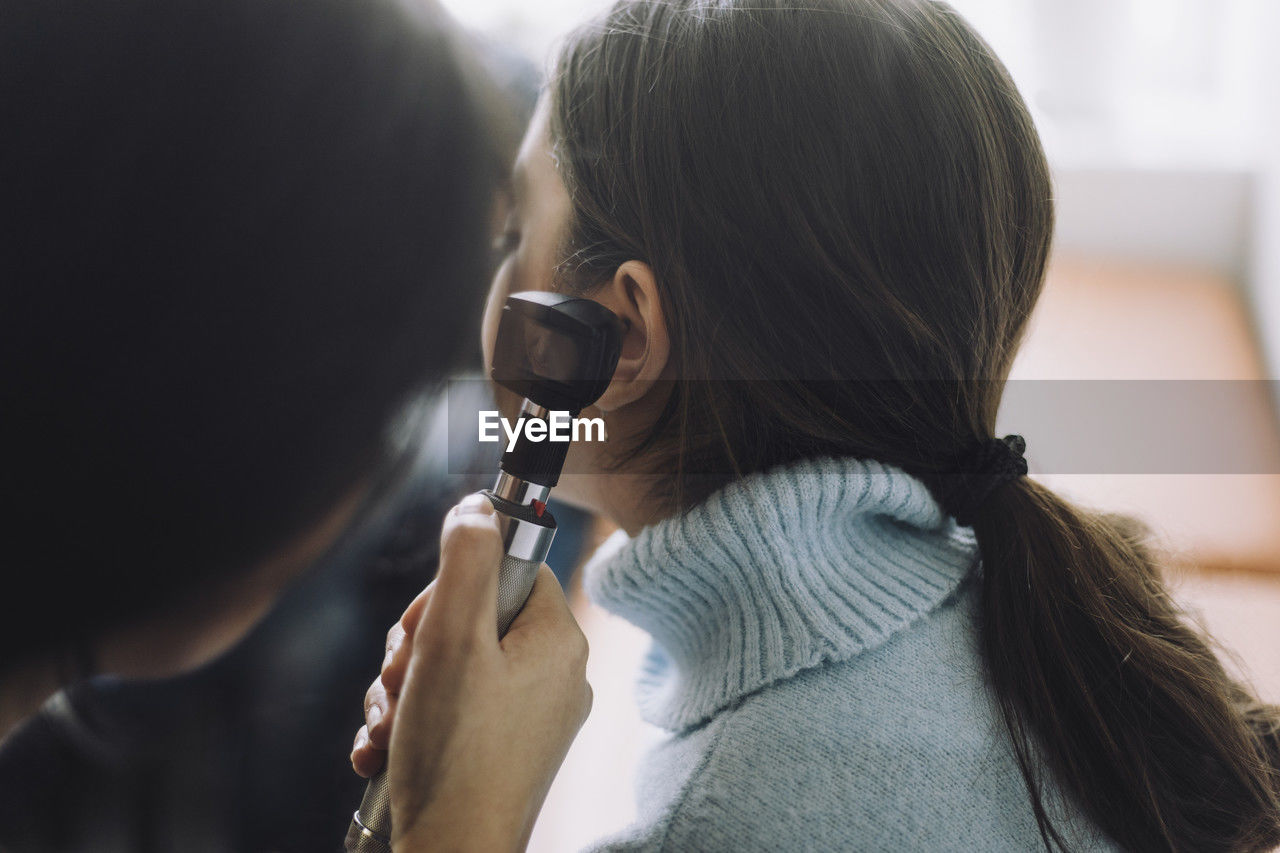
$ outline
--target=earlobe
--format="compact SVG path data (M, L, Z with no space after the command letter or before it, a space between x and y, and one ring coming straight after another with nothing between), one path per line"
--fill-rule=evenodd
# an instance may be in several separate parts
M633 259L619 266L611 280L592 296L615 313L621 320L624 328L621 357L612 383L596 405L603 411L609 411L639 400L651 390L667 368L670 356L670 342L666 320L655 276L649 264Z

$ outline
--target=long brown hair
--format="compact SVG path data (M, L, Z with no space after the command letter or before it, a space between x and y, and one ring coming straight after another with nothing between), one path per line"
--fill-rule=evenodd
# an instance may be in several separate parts
M900 466L939 491L958 461L992 435L1005 379L1043 282L1054 220L1049 169L1028 111L999 60L958 14L944 3L906 0L625 0L566 40L552 80L552 143L573 204L559 280L569 290L588 291L630 258L648 262L659 283L681 379L643 449L656 470L676 473L672 510L684 509L736 476L813 455L869 457ZM1258 703L1225 672L1204 638L1183 621L1134 525L1075 507L1025 477L996 491L971 520L981 549L983 657L1047 848L1067 846L1047 814L1041 766L1102 831L1130 850L1259 850L1280 842L1279 715Z

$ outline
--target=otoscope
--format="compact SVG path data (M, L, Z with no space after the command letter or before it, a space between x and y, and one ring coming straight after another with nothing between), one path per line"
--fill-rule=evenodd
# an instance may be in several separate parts
M597 302L546 292L521 292L508 296L501 315L490 376L498 384L524 397L519 417L547 421L551 412L566 411L572 419L604 393L616 368L621 349L622 325L616 316ZM526 602L540 566L546 559L557 525L546 504L551 488L557 484L570 443L561 441L532 441L522 429L515 445L501 457L499 474L493 488L483 492L493 504L503 537L504 555L498 568L497 633L501 638ZM392 832L389 783L385 769L371 779L346 835L345 851L389 851Z

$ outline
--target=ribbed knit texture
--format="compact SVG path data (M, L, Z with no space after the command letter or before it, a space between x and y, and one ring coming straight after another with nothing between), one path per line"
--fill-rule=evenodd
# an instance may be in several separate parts
M670 733L641 769L637 823L604 847L633 850L1035 849L1041 844L1023 784L983 681L976 641L976 540L941 511L922 482L877 461L807 460L736 481L691 511L645 529L633 540L620 533L605 543L586 568L585 585L593 600L650 633L654 641L637 683L642 717ZM1082 849L1099 846L1088 827L1066 809L1058 815Z

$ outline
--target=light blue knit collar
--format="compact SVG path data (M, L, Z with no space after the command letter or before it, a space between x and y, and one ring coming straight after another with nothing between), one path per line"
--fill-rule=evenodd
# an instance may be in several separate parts
M655 640L637 686L641 712L646 721L674 731L695 725L738 699L773 682L819 664L846 660L880 645L948 598L974 564L977 551L971 529L958 527L940 509L923 484L903 471L871 460L827 459L804 461L736 481L684 515L647 527L632 539L620 533L608 540L586 566L585 583L591 599L650 633Z

